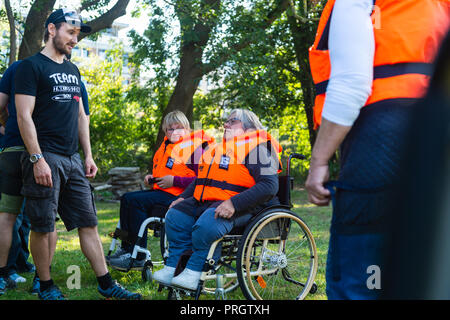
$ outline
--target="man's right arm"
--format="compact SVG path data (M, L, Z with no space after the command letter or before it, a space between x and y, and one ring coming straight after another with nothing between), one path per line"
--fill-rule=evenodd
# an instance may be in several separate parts
M35 104L35 97L33 96L21 94L16 94L15 98L17 113L17 120L20 132L26 148L29 154L42 154L38 141L36 128L32 116ZM33 164L33 170L35 179L37 184L40 184L45 186L52 187L52 183L51 170L44 158L40 158L37 162Z

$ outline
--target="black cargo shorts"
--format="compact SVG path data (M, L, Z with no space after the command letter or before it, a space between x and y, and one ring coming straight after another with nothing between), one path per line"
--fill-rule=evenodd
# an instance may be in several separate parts
M94 200L91 186L85 175L84 167L78 152L71 156L66 156L48 152L43 152L44 158L51 170L52 176L53 187L49 187L37 184L34 177L33 166L29 159L29 154L25 151L22 155L21 160L23 178L22 195L26 198L25 207L25 213L29 217L31 224L31 230L38 232L50 232L54 231L56 214L58 213L68 231L79 228L96 226L98 222Z

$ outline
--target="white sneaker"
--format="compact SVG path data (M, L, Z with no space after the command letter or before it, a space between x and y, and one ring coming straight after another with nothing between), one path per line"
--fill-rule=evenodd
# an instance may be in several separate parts
M25 283L26 281L26 279L18 274L16 273L14 273L12 274L8 277L16 283Z
M186 268L177 276L172 279L172 285L183 288L191 290L196 290L201 276L201 272L199 271L194 271Z
M171 285L172 279L174 275L175 271L175 268L173 267L168 266L164 266L164 268L155 272L153 275L153 279L158 282L159 282L164 285Z

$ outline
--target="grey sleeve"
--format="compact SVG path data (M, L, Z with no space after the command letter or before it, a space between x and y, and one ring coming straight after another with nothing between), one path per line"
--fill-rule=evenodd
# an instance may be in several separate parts
M190 183L179 197L186 199L193 196L194 194L195 187L197 178Z
M278 193L278 176L277 172L279 164L278 157L275 151L271 148L265 145L259 145L253 150L247 156L245 165L256 182L254 186L234 196L230 199L238 213L263 204L272 199Z

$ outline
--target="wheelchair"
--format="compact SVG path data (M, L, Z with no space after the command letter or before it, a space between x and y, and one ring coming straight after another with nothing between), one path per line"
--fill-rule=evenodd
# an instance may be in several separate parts
M257 213L244 228L236 228L222 238L214 242L209 251L197 289L193 291L172 286L159 285L159 291L166 287L169 291L167 299L178 299L185 295L198 299L202 293L213 294L216 299L227 299L225 295L239 287L247 300L277 300L304 299L309 293L314 294L318 288L314 281L317 272L318 262L317 250L312 232L301 218L291 210L291 190L293 186L293 179L290 175L290 164L292 158L303 160L303 155L294 153L290 155L287 161L287 174L279 177L279 190L277 195L281 204L266 208ZM142 269L143 278L151 280L150 264ZM162 236L160 248L167 253L167 243ZM183 268L183 256L179 262L175 276L180 273ZM214 259L214 252L220 246L221 254L219 259Z

